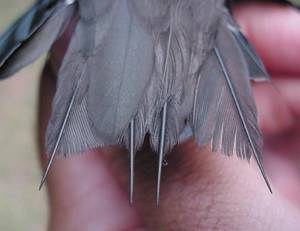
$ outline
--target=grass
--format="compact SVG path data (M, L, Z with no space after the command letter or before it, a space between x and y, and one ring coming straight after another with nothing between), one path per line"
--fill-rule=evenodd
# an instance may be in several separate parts
M39 230L46 230L47 215L45 191L39 192L37 189L41 174L38 162L38 156L36 146L35 132L36 126L36 110L38 83L38 76L42 65L42 61L38 61L33 65L25 69L17 74L12 78L0 82L0 230L11 231L28 230L32 231ZM10 23L32 3L32 0L0 0L0 34L4 31Z

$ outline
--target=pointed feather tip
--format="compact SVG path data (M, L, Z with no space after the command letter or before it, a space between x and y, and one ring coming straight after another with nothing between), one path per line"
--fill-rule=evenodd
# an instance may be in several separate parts
M160 193L161 180L162 168L162 154L160 154L159 159L158 171L156 190L156 204L157 208L159 207Z
M159 208L160 196L160 179L158 179L156 191L156 208Z
M133 193L130 188L129 192L129 196L128 194L129 199L128 197L129 206L131 206L132 208L133 204Z
M135 123L134 119L132 119L129 126L129 136L130 140L129 142L130 148L129 157L130 161L129 166L129 172L130 176L129 183L129 203L132 207L133 203L134 187L134 167L135 149Z
M54 155L55 154L53 154L47 165L47 167L44 172L42 178L38 189L39 189L40 192L46 180L51 166L53 161Z
M133 199L130 195L129 202L129 204L132 208L133 204Z
M133 205L134 185L134 177L132 172L130 173L129 188L129 195L128 193L129 201L129 205L131 206Z
M157 195L156 200L156 208L159 208L159 195Z
M270 193L273 194L273 191L271 186L268 180L269 179L265 179L266 183Z
M129 195L128 193L129 201L129 205L132 206L133 206L134 190L134 181L133 176L134 175L130 174L130 178L129 189Z
M40 191L41 191L44 184L46 180L46 176L44 173L44 176L43 176L39 186L38 189Z
M261 169L261 173L265 182L270 193L273 194L273 191L269 181L265 173L264 174L264 170L263 173Z
M258 159L256 155L254 155L255 157L256 162L258 166L262 176L265 182L270 193L273 194L273 191L267 176L262 165L262 164L259 159Z
M156 194L156 205L157 209L159 207L160 195L161 178L162 168L162 155L160 155L159 159L158 174L157 179Z

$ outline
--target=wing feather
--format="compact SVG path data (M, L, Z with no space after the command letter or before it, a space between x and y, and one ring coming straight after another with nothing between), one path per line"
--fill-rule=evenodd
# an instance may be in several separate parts
M251 80L258 81L270 81L270 78L261 59L260 58L257 54L253 47L248 41L244 35L238 29L230 27L231 31L240 47L248 66L249 72L251 79Z
M250 78L251 80L259 82L264 81L270 81L270 78L266 69L260 57L258 56L256 51L253 46L249 43L247 39L240 30L238 25L230 15L227 11L225 11L224 16L224 20L226 20L228 29L230 30L242 52L248 67Z
M71 18L75 10L74 5L66 5L66 3L55 1L41 1L35 5L9 29L3 35L0 40L0 79L3 79L13 74L39 57L42 53L47 52L55 41Z

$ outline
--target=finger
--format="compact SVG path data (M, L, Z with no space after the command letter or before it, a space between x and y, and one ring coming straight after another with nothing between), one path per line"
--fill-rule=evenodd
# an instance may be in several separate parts
M286 136L275 139L271 139L266 142L266 155L264 156L266 161L266 170L269 174L272 180L272 183L276 188L280 194L294 205L300 208L300 180L299 169L300 159L298 154L300 149L300 144L299 146L300 139L291 142L292 139L290 139ZM281 147L274 147L274 144L280 145L278 144L281 143Z
M105 156L110 154L110 156L119 151L115 149L97 150L67 159L61 159L54 162L47 180L50 199L50 230L124 230L136 230L141 227L140 219L134 209L129 206L126 191L115 179L107 164ZM51 101L53 97L55 86L55 82L48 69L46 68L41 82L40 109L39 115L40 135L39 137L44 137L46 125L48 120ZM47 161L44 154L42 160L44 167ZM42 138L40 144L44 143Z
M300 81L295 78L286 78L282 79L278 77L273 79L273 85L276 86L276 89L268 83L264 84L255 84L253 90L254 88L254 93L257 104L259 123L265 135L273 135L286 132L291 129L293 129L298 120L300 113L299 104L300 92L296 89L300 87Z
M300 75L298 79L294 78L280 77L278 79L274 80L274 82L278 88L278 89L284 100L287 104L292 113L299 118L300 116L300 90L299 92L300 86Z
M159 209L155 209L153 196L148 192L152 192L153 185L149 179L150 176L155 174L155 169L150 170L148 163L144 163L144 166L138 166L137 175L139 179L137 186L138 201L137 205L141 214L146 220L147 227L151 230L250 230L296 230L300 227L298 211L275 194L270 194L257 169L255 164L250 167L248 163L233 157L229 158L222 155L213 154L204 149L199 150L196 144L190 141L183 144L174 152L167 157L168 165L164 168L163 173L161 192L161 200ZM144 156L150 156L148 152Z
M300 74L300 67L299 63L300 57L300 12L290 7L273 4L259 3L252 3L249 2L241 5L235 8L234 14L244 32L262 57L264 62L269 70L273 72L279 73Z
M269 84L254 84L254 94L256 99L258 111L259 122L262 129L265 135L274 135L287 132L294 129L299 122L300 112L300 90L300 79L293 77L284 77L276 77L273 79L273 83L276 89Z

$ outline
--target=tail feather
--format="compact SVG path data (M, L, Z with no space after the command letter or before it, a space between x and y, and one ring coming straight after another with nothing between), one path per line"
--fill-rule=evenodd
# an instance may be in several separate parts
M179 137L184 128L186 119L191 109L191 104L189 104L189 92L187 92L187 86L192 87L189 77L189 64L191 59L192 41L191 29L194 24L192 16L186 12L190 9L187 9L184 1L180 0L169 4L169 10L165 12L169 19L167 28L160 31L160 25L156 26L157 36L156 35L157 41L155 48L155 56L156 60L155 71L155 75L157 79L157 91L155 96L156 102L154 105L153 117L149 126L150 130L151 146L157 151L159 152L162 120L162 113L166 102L167 104L166 110L167 116L167 120L165 125L164 154L171 150L172 147L178 143Z
M224 26L220 26L216 42L216 46L205 65L199 77L197 89L195 108L196 111L193 123L195 136L200 144L204 144L210 141L212 145L212 149L228 155L236 154L238 157L249 159L253 155L258 155L260 160L262 152L262 138L257 123L256 110L249 80L248 68L242 57L242 53L236 43L235 39L227 28Z

